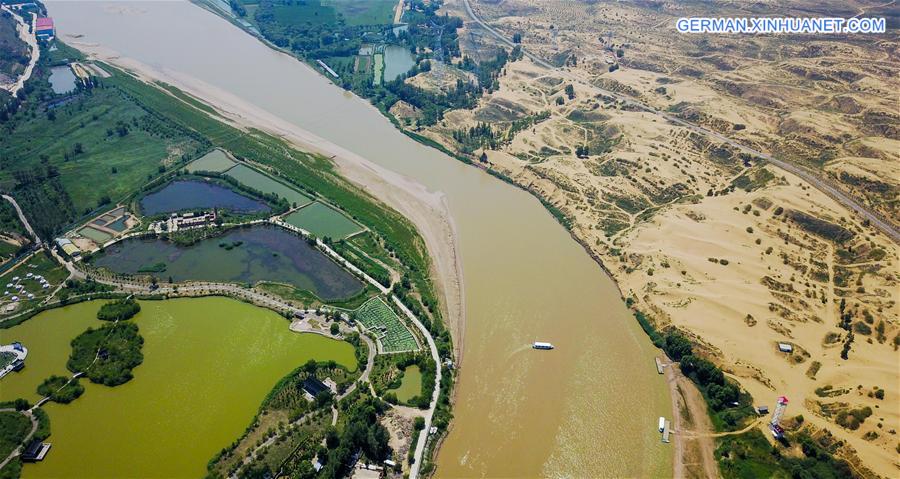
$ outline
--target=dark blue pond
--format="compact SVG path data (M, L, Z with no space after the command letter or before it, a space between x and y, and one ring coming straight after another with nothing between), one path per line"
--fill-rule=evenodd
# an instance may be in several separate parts
M271 210L265 203L214 183L197 180L179 180L171 183L159 190L149 194L140 200L141 211L146 215L154 215L194 209L207 209L216 208L241 213L261 213Z

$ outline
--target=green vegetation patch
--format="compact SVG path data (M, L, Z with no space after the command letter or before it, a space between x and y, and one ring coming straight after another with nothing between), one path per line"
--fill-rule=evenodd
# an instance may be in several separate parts
M317 202L291 213L284 218L287 223L307 231L320 238L342 239L363 230L363 228L340 212L324 204Z
M855 233L841 226L800 211L790 210L785 215L805 230L813 234L828 240L842 243L853 238Z
M32 426L30 421L25 415L18 411L4 411L0 413L0 458L4 459L17 447L22 443L27 435L30 431Z
M189 164L186 168L190 173L194 173L200 171L214 172L223 173L237 164L229 158L226 153L219 149L216 149Z
M66 404L71 402L79 397L83 394L85 388L80 383L78 378L72 379L63 376L53 375L42 382L37 388L37 393L43 397L48 397L54 402Z
M302 206L313 201L306 195L266 175L243 164L240 164L226 171L226 175L251 188L259 191L265 194L274 194L283 199L296 206Z
M282 25L288 26L295 25L318 25L335 23L337 19L337 12L330 6L324 5L318 0L305 0L307 1L291 2L273 3L272 10L272 14L276 22Z
M19 220L18 215L11 203L10 203L4 199L0 199L0 232L7 233L14 233L22 235L27 234L24 227Z
M99 308L97 314L97 319L107 321L116 321L129 319L136 315L141 309L140 304L132 298L112 301L104 304Z
M795 457L782 454L782 449L769 443L759 429L753 428L747 433L719 438L716 452L722 476L727 479L746 479L766 477L791 477L801 479L826 479L851 478L855 477L846 461L833 458L830 453L807 434L801 433L794 436L791 441L800 443L802 456Z
M387 25L393 23L394 10L397 4L397 0L368 0L364 1L354 0L323 0L322 5L332 7L345 21L348 26L367 25Z
M374 298L352 313L351 317L361 323L367 330L378 338L382 346L382 352L389 353L418 350L418 345L413 335L395 312L380 298Z
M72 341L72 352L66 367L73 372L83 372L92 382L112 386L120 385L132 379L132 370L143 362L143 356L141 352L143 339L138 332L138 326L132 323L120 323L112 325L105 325L98 329L90 328Z

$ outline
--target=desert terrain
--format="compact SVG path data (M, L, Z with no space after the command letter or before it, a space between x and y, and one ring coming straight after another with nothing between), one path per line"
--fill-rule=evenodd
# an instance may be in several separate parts
M893 477L900 473L898 458L900 344L900 249L895 242L806 181L753 156L603 93L613 90L796 164L843 190L894 225L898 223L900 139L896 92L900 90L896 30L883 35L823 38L688 36L674 32L674 19L685 15L747 16L776 13L774 7L662 2L591 2L503 0L470 2L478 15L509 39L521 34L521 45L559 68L550 70L522 56L504 66L498 89L483 97L475 109L449 111L436 126L417 126L415 109L403 104L391 111L408 127L538 196L617 281L624 297L662 329L676 327L703 346L704 354L725 369L761 405L773 406L778 395L791 399L786 417L803 416L804 427L833 434L841 456L850 460L859 475ZM467 19L459 37L463 54L483 59L496 53L497 41L467 16L462 0L445 4L446 12ZM436 69L406 80L422 88L446 89L459 75ZM876 8L834 2L816 8L835 14L885 14ZM778 342L792 345L793 353L779 352ZM801 11L779 10L778 14L797 15Z

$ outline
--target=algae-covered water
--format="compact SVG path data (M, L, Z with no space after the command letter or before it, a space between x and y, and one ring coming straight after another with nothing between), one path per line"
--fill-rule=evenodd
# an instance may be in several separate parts
M83 396L68 405L49 403L45 406L51 420L50 453L43 462L24 466L23 477L203 477L211 456L240 436L252 419L266 395L280 378L312 358L322 361L331 360L351 368L357 367L352 346L319 335L291 333L284 318L270 311L227 298L215 297L161 301L141 301L142 311L134 318L145 341L143 348L144 362L134 370L134 380L114 388L82 382L87 387ZM30 348L25 370L0 379L0 401L23 397L36 402L35 387L50 374L68 374L65 365L70 350L69 341L88 327L102 324L94 317L103 301L93 301L44 312L18 326L0 332L0 344L18 340Z

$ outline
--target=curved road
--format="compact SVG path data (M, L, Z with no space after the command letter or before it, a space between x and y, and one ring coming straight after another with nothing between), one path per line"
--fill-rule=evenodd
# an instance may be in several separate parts
M845 207L851 210L888 236L894 242L900 244L900 228L892 222L868 208L837 187L817 175L813 172L802 167L776 158L771 155L746 146L719 133L672 116L662 111L640 102L631 97L594 86L596 90L628 105L636 107L645 112L657 115L667 121L687 128L694 132L723 142L745 153L763 158L778 168L798 176ZM511 47L519 46L521 47L523 54L540 66L552 70L558 70L564 77L585 82L569 71L559 69L517 44L508 39L477 16L472 8L469 0L462 0L471 19L500 41Z

